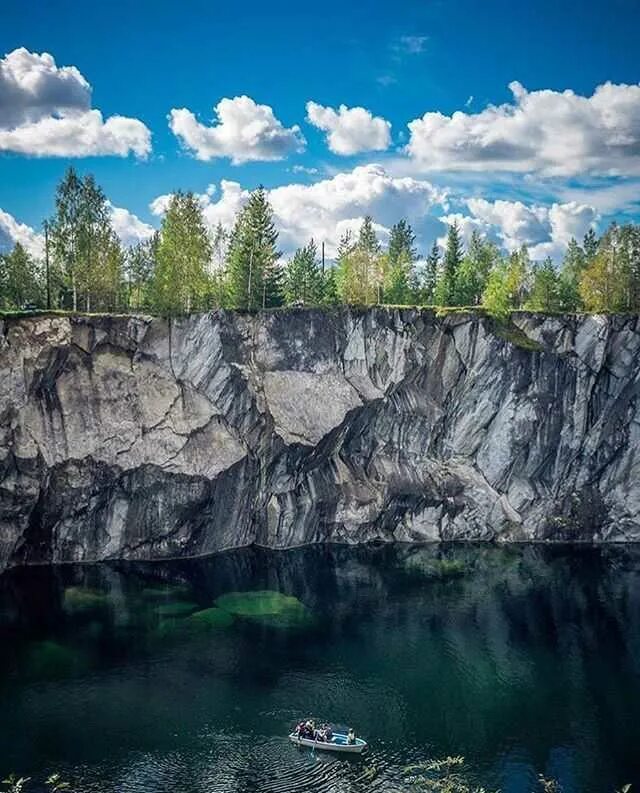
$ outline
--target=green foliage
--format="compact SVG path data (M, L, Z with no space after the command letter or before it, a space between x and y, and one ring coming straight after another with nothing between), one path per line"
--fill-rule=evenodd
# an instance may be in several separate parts
M482 298L483 304L489 314L500 320L504 321L509 315L511 311L523 305L528 291L527 286L530 264L527 250L524 246L520 251L513 252L507 261L502 259L498 260L489 273L486 286Z
M529 310L544 312L555 312L561 310L562 302L560 292L560 279L551 259L547 258L542 264L533 266L533 283L531 291L524 307Z
M49 278L45 277L44 261L30 254L20 244L0 257L0 312L40 311L46 300L46 283L50 284L51 310L70 310L87 314L144 311L168 316L221 307L253 310L291 305L383 304L396 306L419 305L437 306L440 314L462 307L486 311L501 321L518 308L540 311L640 312L640 226L612 224L600 239L591 228L580 244L572 238L559 267L550 261L530 263L526 247L503 258L495 245L475 230L465 252L457 222L449 227L443 256L435 241L427 257L417 266L416 235L405 218L392 225L386 251L379 242L373 217L365 216L356 238L348 231L339 242L335 265L320 269L314 241L297 250L286 268L281 267L273 211L262 186L252 193L230 232L219 223L210 234L198 199L192 193L173 194L160 230L148 240L123 250L111 224L111 205L91 174L82 176L69 167L56 190L54 215L49 222Z
M282 272L278 264L280 254L277 248L278 235L273 220L273 212L266 195L264 188L260 187L251 194L246 205L239 214L229 240L226 263L227 273L226 292L230 307L253 310L282 305L284 300L283 295Z
M55 202L55 213L49 225L50 233L54 305L70 305L75 312L80 306L88 312L96 308L116 310L121 302L123 274L123 257L119 241L112 228L109 205L105 195L91 174L80 178L73 168L69 168L57 190Z
M474 230L470 241L468 250L459 265L455 277L455 297L458 304L465 305L478 305L481 301L482 295L485 289L490 271L499 258L499 252L494 244L484 240L480 234Z
M155 309L163 315L187 313L203 306L204 299L209 290L208 266L211 258L211 246L199 202L193 194L178 192L171 197L167 211L164 217L156 250L156 264L153 281L152 292Z
M289 263L286 271L284 287L286 305L319 305L323 299L323 281L317 257L317 247L312 239L306 246L297 250Z
M160 236L157 231L150 239L132 246L125 255L125 271L129 289L128 303L130 308L137 310L141 309L149 305L151 301L150 289L153 282L157 259L157 252L160 240Z
M4 256L0 256L0 305L9 309L15 308L19 309L26 305L39 303L42 297L41 274L34 260L20 243L16 243L12 251Z
M463 247L458 224L455 222L448 228L447 241L441 268L437 280L435 290L435 304L446 306L459 305L460 301L457 292L458 279L463 256Z
M329 307L338 305L340 302L340 297L339 293L335 267L330 267L325 270L322 283L322 305Z
M401 261L414 262L417 258L415 246L415 235L410 225L404 218L391 227L388 249L389 262L390 267L394 267Z
M415 288L412 288L413 261L407 251L403 250L393 262L389 253L383 285L384 302L387 304L402 305L412 302L415 292Z

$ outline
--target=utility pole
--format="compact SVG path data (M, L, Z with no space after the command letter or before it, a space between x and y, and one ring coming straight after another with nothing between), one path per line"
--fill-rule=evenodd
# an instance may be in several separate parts
M46 304L47 310L51 310L50 278L49 255L49 239L48 232L49 224L47 220L44 221L45 245L45 257L46 279Z
M325 244L323 240L321 247L322 272L323 277L324 276L325 270Z

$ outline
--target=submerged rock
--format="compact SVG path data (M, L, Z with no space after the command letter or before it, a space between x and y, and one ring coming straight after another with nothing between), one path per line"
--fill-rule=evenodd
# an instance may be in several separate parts
M65 588L63 598L63 607L65 611L71 614L81 614L103 609L109 605L109 597L104 593L94 589L77 586Z
M223 311L170 321L145 317L43 317L0 321L0 565L56 561L112 559L154 559L198 555L253 543L280 548L307 543L470 539L618 541L640 539L640 423L637 380L640 342L637 316L542 316L517 312L506 329L479 315L462 312L440 317L425 309L342 309L292 310L254 314Z
M313 617L307 608L297 598L274 591L259 591L233 592L223 595L216 600L216 607L233 615L255 621L271 627L288 628L301 628L310 626L313 622Z

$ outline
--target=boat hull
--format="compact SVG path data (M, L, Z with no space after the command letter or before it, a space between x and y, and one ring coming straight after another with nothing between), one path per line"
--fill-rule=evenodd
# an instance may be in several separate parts
M367 743L362 739L356 738L356 744L348 744L346 735L334 733L333 737L331 741L317 741L307 738L301 738L294 733L290 733L289 738L294 744L311 748L321 751L328 751L349 754L361 754L367 747Z

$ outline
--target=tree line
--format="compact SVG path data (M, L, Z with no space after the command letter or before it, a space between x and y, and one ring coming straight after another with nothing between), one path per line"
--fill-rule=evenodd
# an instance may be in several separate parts
M480 306L499 318L516 309L550 312L634 312L640 310L640 226L612 224L600 238L590 229L582 241L570 240L559 266L550 259L533 263L525 246L505 256L496 244L474 231L465 247L458 224L450 225L443 249L435 242L425 259L419 257L412 228L404 218L392 226L386 248L379 241L372 217L365 218L357 234L346 232L339 241L335 261L326 266L313 239L297 250L283 266L272 209L262 186L251 193L229 232L219 224L211 234L196 195L179 191L171 197L159 230L149 239L124 250L112 226L110 204L91 175L81 177L71 167L57 188L54 215L45 222L46 249L43 258L32 257L21 243L0 258L0 308L5 310L52 309L92 312L144 312L173 315L224 307L251 310L289 306L373 305Z

